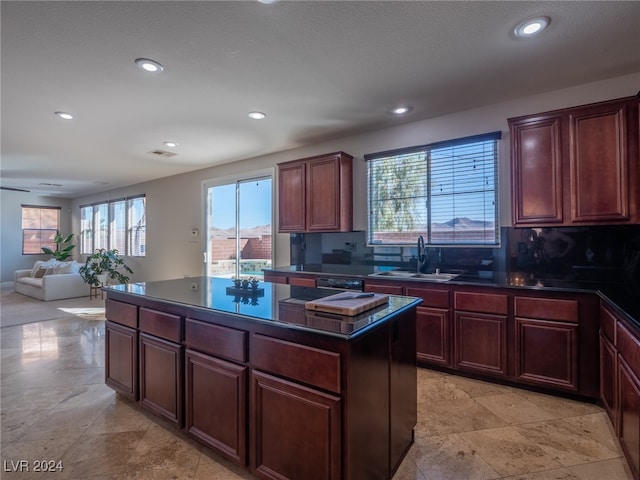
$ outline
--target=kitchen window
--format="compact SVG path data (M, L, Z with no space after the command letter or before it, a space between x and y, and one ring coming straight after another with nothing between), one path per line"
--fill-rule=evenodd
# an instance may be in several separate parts
M427 244L439 246L474 246L495 245L499 244L499 233L497 185L498 165L497 150L501 132L491 133L425 145L365 155L367 163L368 198L368 243L373 246L414 246L418 236L422 234Z
M143 194L139 196L130 197L88 205L81 206L81 216L80 254L90 254L96 249L116 249L121 255L145 257L146 237L146 198Z

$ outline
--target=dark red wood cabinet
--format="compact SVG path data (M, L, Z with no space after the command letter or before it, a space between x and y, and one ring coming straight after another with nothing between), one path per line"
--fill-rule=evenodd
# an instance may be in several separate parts
M561 118L557 115L541 115L535 117L510 120L512 171L512 205L514 225L549 223L558 224L563 222L563 179Z
M185 353L185 407L186 417L185 426L187 433L231 460L243 465L247 464L247 394L248 368L224 360L187 349Z
M306 162L297 162L292 164L282 164L278 166L278 175L279 201L278 205L279 219L279 232L304 232L306 229Z
M553 391L571 393L594 399L599 397L599 358L592 353L598 351L598 299L594 295L528 291L519 289L460 286L453 284L426 285L420 282L399 281L385 283L379 280L365 280L365 291L420 297L424 302L417 307L416 328L416 357L418 365L468 373L484 378L530 385Z
M248 383L249 379L248 356L248 332L206 322L191 318L185 318L185 428L188 434L229 459L243 466L248 463Z
M634 478L640 478L640 330L606 301L602 300L600 308L600 399L612 423Z
M599 331L600 351L600 398L605 409L616 431L617 431L619 422L618 415L618 395L617 368L616 329L617 320L615 314L602 304L600 305L600 327Z
M279 233L315 232L347 232L353 229L353 200L352 157L344 152L336 152L278 164L278 197Z
M288 478L321 479L341 479L341 402L340 397L254 370L251 375L252 381L252 408L253 430L252 471L261 478L274 479Z
M173 423L181 429L184 424L184 408L183 404L184 392L184 357L182 341L183 317L149 308L139 308L139 328L139 378L140 400L141 404L156 414Z
M138 370L138 306L118 301L107 299L105 303L105 315L107 320L105 326L105 383L123 396L137 401L139 393Z
M453 333L452 318L450 306L450 294L448 290L422 287L409 285L405 289L406 295L422 298L423 303L417 307L416 330L416 339L417 361L430 363L452 368L451 342Z
M540 226L620 224L637 222L639 217L638 177L640 173L638 158L639 146L638 123L638 101L636 96L510 119L512 191L512 213L514 226Z
M640 379L636 376L628 365L624 360L619 360L618 365L619 401L619 419L618 437L623 451L628 461L635 478L638 478L640 471Z
M621 447L628 461L635 478L640 477L640 331L620 317L616 323L617 375L617 385L618 435Z
M140 358L140 403L156 414L166 419L180 428L183 426L183 350L181 345L140 332L139 354Z
M413 430L417 420L417 392L415 328L415 308L401 309L392 317L354 337L330 335L275 326L268 323L203 308L193 308L127 294L108 292L109 315L138 328L108 321L107 384L131 398L137 388L140 405L184 430L188 435L232 461L248 469L258 478L273 479L293 478L359 480L363 478L390 479L413 442ZM305 318L304 310L296 315Z
M459 369L477 373L488 374L496 378L507 378L509 374L508 367L508 346L507 327L508 299L507 295L455 290L454 294L455 324L455 366Z
M127 327L111 321L107 320L105 326L105 347L106 351L105 378L105 383L116 391L124 396L134 400L138 400L138 335L137 330Z
M364 284L364 291L368 292L377 293L383 293L395 295L403 295L404 290L404 286L399 283L388 284L384 284L368 281Z
M575 300L515 296L514 301L515 327L516 338L515 365L515 379L521 382L575 392L579 391L578 361L579 302Z

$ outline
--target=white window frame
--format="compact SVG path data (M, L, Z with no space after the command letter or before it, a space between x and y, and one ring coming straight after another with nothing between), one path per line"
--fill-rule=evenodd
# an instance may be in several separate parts
M132 257L146 257L146 244L139 244L140 239L146 242L146 195L143 194L80 206L81 212L85 209L91 209L91 214L87 215L91 220L82 225L82 220L86 217L81 213L81 239L80 254L90 254L97 249L101 248L110 249L117 249L120 255ZM144 215L136 220L134 227L133 212L134 204L139 203L142 198ZM125 207L124 218L119 220L115 218L114 211L116 206L123 203ZM124 239L123 248L118 245L114 245L114 239L118 231L124 232Z

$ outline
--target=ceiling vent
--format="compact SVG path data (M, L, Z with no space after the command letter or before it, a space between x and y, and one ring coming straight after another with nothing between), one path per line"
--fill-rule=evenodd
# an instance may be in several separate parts
M178 154L167 151L159 149L155 149L147 153L157 156L165 158L169 158L177 155Z
M41 182L40 184L39 182L39 186L56 187L61 187L64 185L60 184L52 183Z

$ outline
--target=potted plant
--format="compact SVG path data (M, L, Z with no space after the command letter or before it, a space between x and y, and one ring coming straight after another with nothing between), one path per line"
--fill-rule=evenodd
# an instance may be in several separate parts
M118 253L117 249L108 250L106 249L96 249L92 254L87 257L84 265L79 268L79 272L82 277L89 285L97 287L104 285L108 278L115 279L119 284L128 283L129 279L125 272L130 274L134 273L125 263L124 259Z
M71 251L75 248L75 244L70 244L74 235L73 233L66 236L58 233L54 237L53 241L56 245L56 250L52 250L51 248L47 247L43 247L41 248L44 253L52 255L55 259L59 261L63 261L71 256Z

